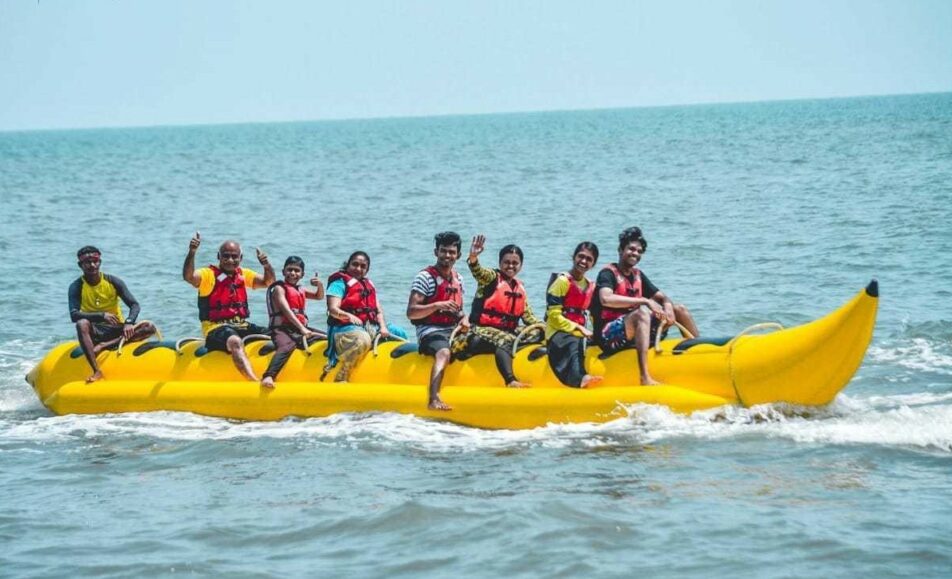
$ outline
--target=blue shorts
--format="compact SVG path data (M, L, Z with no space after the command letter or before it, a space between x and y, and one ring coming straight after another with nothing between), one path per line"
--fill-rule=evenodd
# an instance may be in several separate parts
M635 347L635 341L627 339L625 332L624 315L614 320L603 326L600 337L600 344L603 351L608 352L612 352ZM660 321L657 317L652 316L651 320L650 337L649 347L655 345L655 339ZM662 332L662 340L667 336L667 329Z

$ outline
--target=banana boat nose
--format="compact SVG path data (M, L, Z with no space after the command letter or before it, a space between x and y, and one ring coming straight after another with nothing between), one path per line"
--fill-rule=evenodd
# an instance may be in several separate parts
M804 405L821 405L829 403L847 384L861 364L872 337L877 313L879 289L877 280L873 279L864 290L839 309L824 317L807 324L765 335L741 336L732 346L730 357L731 372L735 390L741 403L746 406L778 401Z

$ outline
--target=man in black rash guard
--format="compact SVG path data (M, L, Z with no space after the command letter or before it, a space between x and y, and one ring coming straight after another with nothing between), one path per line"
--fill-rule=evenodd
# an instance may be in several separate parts
M595 339L604 351L613 352L634 346L638 355L640 384L644 385L658 384L649 373L647 355L654 330L659 323L669 327L677 321L695 336L699 335L696 324L687 308L682 304L675 304L662 292L637 268L647 247L647 242L638 226L626 229L619 235L618 262L609 265L601 270L596 281L596 294L592 300L592 309Z
M116 346L123 338L128 342L140 341L154 334L157 330L151 323L145 322L137 326L135 322L140 310L139 304L120 278L100 272L101 252L93 246L85 246L77 252L78 264L83 274L70 285L68 294L70 317L75 324L79 343L93 372L85 381L89 383L101 379L103 375L95 358L102 350ZM119 299L129 308L129 315L124 320Z

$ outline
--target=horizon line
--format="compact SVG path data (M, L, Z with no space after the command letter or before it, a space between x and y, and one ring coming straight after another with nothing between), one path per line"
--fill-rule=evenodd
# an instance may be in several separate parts
M486 112L463 112L432 114L385 115L360 117L334 117L303 119L265 120L244 120L213 122L115 125L52 127L17 129L0 129L0 134L108 130L216 127L270 124L322 123L442 118L557 113L611 111L645 109L679 108L747 104L859 99L885 97L920 96L950 94L952 90L921 92L847 95L812 97L798 97L755 100L721 101L705 101L625 106L588 107L553 109L533 109Z

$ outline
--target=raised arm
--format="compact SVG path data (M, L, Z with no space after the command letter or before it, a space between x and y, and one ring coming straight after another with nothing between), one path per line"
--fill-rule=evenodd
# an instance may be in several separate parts
M267 255L260 248L256 248L256 253L259 263L263 266L264 274L257 274L253 282L253 289L261 289L266 288L273 284L276 278L274 270Z
M317 300L324 299L325 295L325 289L318 272L315 272L313 277L310 279L310 283L315 289L312 290L305 287L305 296L309 299L313 299Z
M195 256L201 243L201 238L200 234L197 230L194 236L190 241L188 251L183 265L182 274L183 279L197 289L200 285L201 279L201 275L196 272L195 267Z

